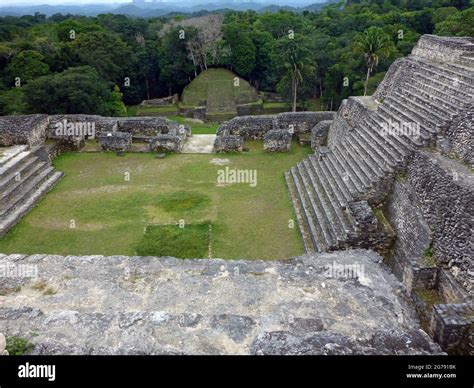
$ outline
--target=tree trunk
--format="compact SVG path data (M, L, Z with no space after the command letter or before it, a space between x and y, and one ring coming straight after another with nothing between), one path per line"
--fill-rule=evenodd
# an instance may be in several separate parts
M368 82L370 75L371 71L370 70L370 66L368 66L367 74L365 83L364 88L364 96L366 96L367 92Z
M147 78L146 79L146 87L147 95L147 99L150 100L149 86L149 82Z
M293 82L293 110L291 111L296 112L297 94L297 79L295 75Z

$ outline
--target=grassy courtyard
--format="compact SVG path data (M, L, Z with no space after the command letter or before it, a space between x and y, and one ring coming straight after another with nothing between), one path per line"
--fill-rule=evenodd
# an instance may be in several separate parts
M250 151L241 154L213 155L170 154L163 159L157 159L151 154L128 154L121 158L112 153L66 153L56 159L54 163L57 169L65 172L65 177L31 212L0 241L0 253L21 253L131 255L170 255L184 258L212 256L218 258L282 258L303 253L303 248L297 228L289 229L289 222L294 216L282 173L309 154L311 149L294 144L289 154L265 154L261 142L245 142ZM257 184L223 182L218 180L218 173L226 168L257 172Z

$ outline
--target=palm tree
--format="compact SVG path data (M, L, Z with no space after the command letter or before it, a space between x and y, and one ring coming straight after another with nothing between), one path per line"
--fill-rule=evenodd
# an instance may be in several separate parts
M367 93L368 81L372 72L378 64L380 58L386 58L393 52L393 44L388 35L379 27L370 27L363 32L356 35L354 42L354 52L363 54L367 65L367 73L364 88L364 97Z
M276 51L280 54L278 60L281 59L283 73L285 74L283 78L291 82L292 95L293 95L292 111L296 113L298 91L301 84L307 75L314 73L315 69L315 66L309 46L308 42L301 37L297 37L293 40L288 40L284 38L280 43L279 50Z
M294 56L290 56L290 61L285 63L284 65L287 71L288 76L291 80L293 97L293 106L292 111L296 113L298 86L303 81L303 77L302 72L305 66L305 65L302 61L298 61Z

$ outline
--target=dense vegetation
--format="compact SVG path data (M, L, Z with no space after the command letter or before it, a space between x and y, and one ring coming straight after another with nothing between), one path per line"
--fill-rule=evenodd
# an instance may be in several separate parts
M198 18L175 17L142 19L110 14L88 17L66 15L9 17L0 18L0 114L41 113L93 113L107 115L124 115L125 105L134 105L146 98L161 97L181 91L200 72L210 67L229 68L261 90L281 92L290 102L296 97L300 102L317 96L326 109L336 109L341 101L349 95L371 94L392 62L397 58L408 54L421 34L432 33L443 35L474 36L474 8L465 0L385 0L353 1L327 6L322 11L297 13L287 12L258 14L252 11L211 14Z

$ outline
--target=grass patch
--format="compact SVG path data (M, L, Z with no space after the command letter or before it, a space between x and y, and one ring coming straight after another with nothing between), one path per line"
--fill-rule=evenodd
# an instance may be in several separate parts
M428 304L430 306L434 306L432 305L444 303L443 299L441 297L436 291L437 290L428 289L430 290L420 290L416 291L417 294L420 298L422 300Z
M158 196L157 204L169 212L179 212L196 210L201 209L206 206L210 203L210 198L204 195L196 193L182 191L170 194L162 195Z
M423 264L427 267L436 267L437 265L436 261L434 258L434 250L432 246L431 246L429 247L428 247L424 250L422 260L423 260Z
M209 236L209 223L197 224L186 225L182 228L178 225L151 225L147 227L142 239L136 250L138 255L147 256L173 256L179 258L202 258L208 256Z
M6 350L8 351L9 355L16 356L21 356L29 353L30 352L34 349L34 345L24 338L18 337L12 336L14 337L7 337L6 340Z

